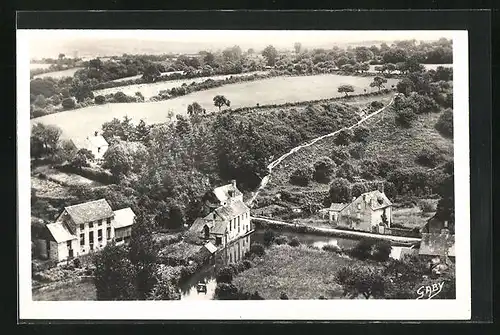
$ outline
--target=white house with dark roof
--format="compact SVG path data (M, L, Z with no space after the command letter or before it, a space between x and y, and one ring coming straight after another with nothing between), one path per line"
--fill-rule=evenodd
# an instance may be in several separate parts
M55 222L46 225L47 230L45 241L45 247L41 247L40 254L41 257L62 261L103 248L108 243L114 240L120 243L127 242L130 237L135 215L130 208L113 211L105 198L71 206L66 206Z
M232 180L232 183L214 189L211 193L212 198L207 199L206 204L211 210L209 214L202 218L197 218L194 222L190 229L197 235L207 240L212 239L217 247L224 247L228 244L248 234L253 230L250 221L250 209L243 201L243 196L236 186L236 182Z
M383 192L377 190L364 193L358 197L353 199L351 203L332 203L327 210L329 214L329 221L335 225L353 229L372 232L379 231L380 227L385 227L390 228L392 221L392 203ZM385 213L386 222L382 219Z

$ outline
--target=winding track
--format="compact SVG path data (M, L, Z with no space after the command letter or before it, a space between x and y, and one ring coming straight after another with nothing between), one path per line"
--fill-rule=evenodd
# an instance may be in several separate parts
M342 128L334 132L323 135L316 138L306 143L293 148L288 152L284 154L277 159L272 162L267 166L268 172L266 176L262 178L260 185L254 193L251 199L247 203L250 208L261 190L265 188L269 181L271 176L272 170L285 159L296 152L303 148L308 147L325 138L331 137L336 135L340 132L344 130L348 130L353 129L361 125L374 116L386 110L390 106L392 105L397 94L395 94L387 105L372 113L363 118L352 126Z

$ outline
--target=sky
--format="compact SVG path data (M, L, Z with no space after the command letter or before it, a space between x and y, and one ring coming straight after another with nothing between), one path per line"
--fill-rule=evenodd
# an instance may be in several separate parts
M442 37L451 38L452 31L336 31L260 30L235 30L231 31L189 30L29 30L30 58L55 57L61 52L70 55L75 51L79 51L79 56L89 55L93 56L120 55L124 53L195 53L201 50L216 50L235 45L239 45L242 49L252 48L259 50L270 44L279 49L292 49L295 42L299 42L305 47L329 47L354 43L380 41L391 42L395 40L409 39L424 40L436 40Z

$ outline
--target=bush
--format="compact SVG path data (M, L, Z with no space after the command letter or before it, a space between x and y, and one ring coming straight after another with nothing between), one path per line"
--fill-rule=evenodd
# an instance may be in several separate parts
M342 253L342 250L338 245L334 244L327 244L322 247L322 250L330 252L333 252L338 254Z
M302 186L307 186L311 180L312 178L313 172L312 168L308 167L304 168L299 168L294 171L290 177L290 182L295 185Z
M288 244L289 242L289 240L287 236L282 235L275 238L274 243L276 243L278 245Z
M341 203L345 203L351 201L351 189L350 184L348 180L344 178L335 178L330 185L329 198L330 202Z
M337 171L337 177L339 178L343 178L352 182L354 179L354 177L358 176L359 172L357 168L355 166L348 162L344 162L339 168Z
M334 171L334 169L336 165L334 161L328 157L321 157L314 165L314 178L317 182L322 183L327 183L329 182Z
M422 212L427 213L435 212L436 210L436 205L433 201L427 200L420 200L418 205L422 211Z
M365 260L371 257L372 253L372 250L375 243L375 241L371 239L363 238L365 239L360 240L354 248L350 252L352 256L357 258L361 260Z
M356 159L360 159L363 158L365 151L365 145L360 143L356 143L349 151L349 152L352 158Z
M234 284L221 282L217 284L214 297L217 300L233 300L237 299L238 295L238 290Z
M364 193L368 192L368 190L365 184L363 183L355 183L351 185L351 193L352 197L357 197Z
M234 275L235 275L235 273L234 269L230 266L226 266L219 269L216 274L216 279L217 283L231 283Z
M424 147L421 151L417 156L416 161L417 163L426 167L432 168L436 167L439 163L441 161L442 157L435 149L427 147Z
M265 249L263 245L259 243L252 243L252 245L250 247L250 254L253 254L259 256L263 256L265 253Z
M96 104L104 104L106 102L106 98L102 95L97 95L94 99Z
M243 263L246 269L248 269L252 268L253 265L251 261L247 259L246 259L241 263Z
M264 233L263 238L264 244L268 246L273 243L276 236L275 232L271 229L266 229Z
M76 103L74 99L72 98L67 98L62 101L62 105L65 110L74 109L76 107Z
M301 244L299 239L297 238L299 237L294 236L290 241L288 244L293 247L297 247Z
M397 111L395 120L397 124L405 128L410 128L412 124L417 118L416 114L409 108L405 108Z
M364 143L368 142L370 134L370 130L369 128L362 126L360 126L354 129L354 140L358 142L362 142Z
M380 101L372 101L370 105L370 107L374 110L378 110L384 107L384 104Z
M377 261L387 261L389 258L391 251L391 245L389 241L379 241L374 244L372 258Z
M452 109L446 109L440 116L438 120L435 125L435 129L444 137L449 138L453 138L453 113Z
M335 143L338 145L344 146L348 145L353 136L352 131L350 130L345 129L341 131L340 131L335 138Z
M336 165L340 165L346 161L350 158L350 155L347 149L345 148L337 147L333 149L331 155L332 160L334 161Z

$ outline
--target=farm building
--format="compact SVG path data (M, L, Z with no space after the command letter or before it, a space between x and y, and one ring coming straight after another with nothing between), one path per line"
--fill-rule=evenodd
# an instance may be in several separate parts
M45 233L40 235L36 244L38 247L38 253L41 258L47 258L58 261L64 261L103 248L108 242L115 241L124 243L130 238L131 228L135 215L130 208L113 211L105 199L101 199L93 201L66 207L54 223L47 224Z
M329 213L329 220L332 224L353 229L372 232L375 231L383 233L384 228L390 228L392 221L392 204L385 194L378 190L364 193L358 197L353 199L351 203L332 203L330 207L325 211Z

